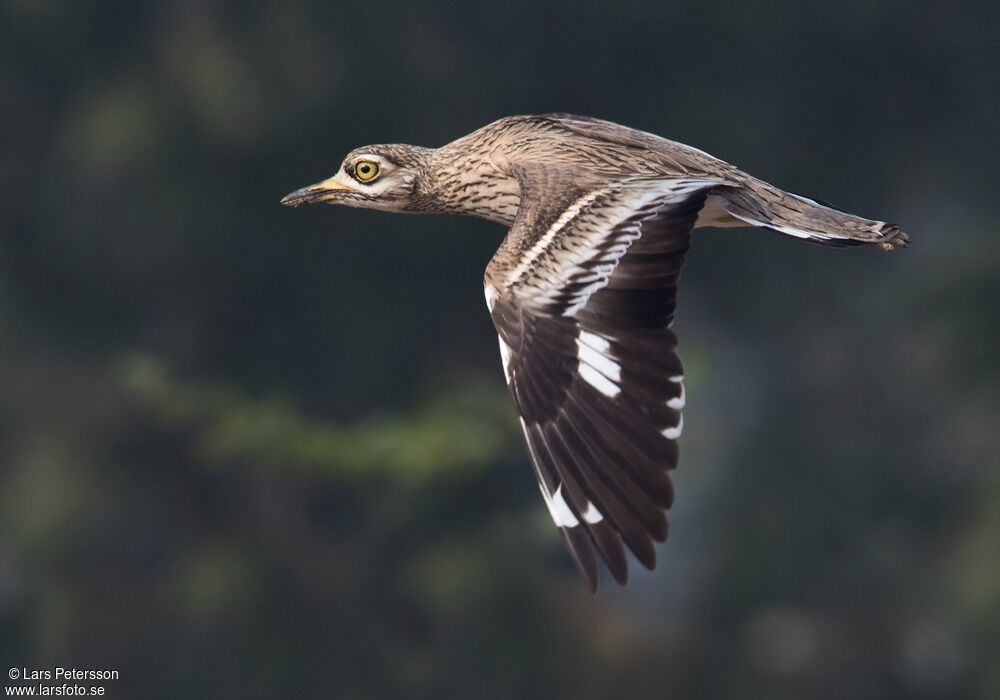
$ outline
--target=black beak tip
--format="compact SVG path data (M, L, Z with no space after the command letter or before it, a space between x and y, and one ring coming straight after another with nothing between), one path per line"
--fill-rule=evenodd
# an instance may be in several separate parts
M311 193L308 188L302 188L286 195L280 200L280 204L285 206L296 207L307 201L307 198Z

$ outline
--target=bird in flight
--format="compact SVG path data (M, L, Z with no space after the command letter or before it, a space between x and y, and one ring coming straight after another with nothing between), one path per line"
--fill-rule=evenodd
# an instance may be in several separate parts
M544 500L590 590L597 591L599 555L618 584L627 582L626 546L647 569L655 568L655 543L667 539L666 513L675 498L669 472L676 467L686 398L673 324L678 280L694 227L762 227L825 246L873 245L887 251L906 245L908 238L896 225L862 218L779 189L693 147L603 120L564 114L505 117L437 149L395 144L365 146L349 153L334 176L285 196L281 201L288 206L320 202L414 214L464 214L502 223L510 229L485 271L485 300L498 334L503 370Z

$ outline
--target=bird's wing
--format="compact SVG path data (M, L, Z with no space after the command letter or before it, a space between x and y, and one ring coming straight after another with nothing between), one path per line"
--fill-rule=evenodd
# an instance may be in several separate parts
M504 373L518 412L542 495L581 572L595 591L597 583L596 551L620 584L628 578L623 542L648 569L655 567L654 541L663 541L667 535L666 510L674 498L668 471L676 467L684 401L683 372L672 329L677 281L690 240L690 232L708 191L719 182L697 179L627 179L598 185L579 178L572 183L542 166L514 167L522 186L521 209L503 245L486 270L486 299L499 336Z

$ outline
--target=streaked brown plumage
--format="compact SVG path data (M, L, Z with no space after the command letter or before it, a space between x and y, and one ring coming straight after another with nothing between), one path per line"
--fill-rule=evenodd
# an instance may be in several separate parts
M370 146L351 151L334 177L286 196L281 203L325 202L408 213L450 213L476 216L512 227L484 274L487 304L498 332L504 370L544 498L582 573L596 590L598 553L619 583L627 581L626 545L648 569L655 565L653 542L667 538L666 510L674 498L668 471L675 467L685 399L682 370L672 329L677 282L693 227L761 226L827 246L869 245L892 251L909 240L895 225L858 217L783 191L697 149L605 121L557 114L504 118L436 150L400 144Z

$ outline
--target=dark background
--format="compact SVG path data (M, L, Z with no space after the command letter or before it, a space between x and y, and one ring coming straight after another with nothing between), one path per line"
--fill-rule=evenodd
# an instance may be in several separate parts
M1000 242L996 215L1000 52L993 3L852 2L838 8L787 0L743 4L595 3L78 2L3 0L0 7L0 656L3 667L118 668L108 693L127 698L1000 698ZM606 580L596 598L579 581L538 493L504 388L496 344L482 295L482 272L505 231L472 219L400 216L340 208L284 209L280 196L332 174L349 148L372 142L445 143L503 115L566 110L610 119L696 145L782 187L903 226L914 241L903 253L824 249L753 229L697 231L683 279L678 324L690 398L670 532L654 574L638 569L625 590Z

